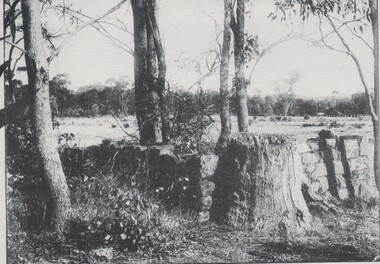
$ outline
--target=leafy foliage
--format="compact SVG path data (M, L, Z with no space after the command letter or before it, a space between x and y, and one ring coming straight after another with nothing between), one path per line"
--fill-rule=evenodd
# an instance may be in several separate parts
M325 15L336 12L342 15L343 17L347 15L351 15L364 17L369 20L370 11L369 2L365 0L345 0L341 1L331 0L323 0L319 1L307 0L275 0L276 11L282 12L282 16L281 19L284 20L287 14L289 16L293 14L301 16L302 20L306 20L310 14L315 15ZM273 19L277 18L278 14L272 13L269 16Z
M194 95L190 93L176 93L172 110L174 114L173 118L172 141L176 147L178 152L183 153L208 153L213 148L210 145L208 130L214 121L212 116L216 114L219 107L219 97L216 93L200 91Z

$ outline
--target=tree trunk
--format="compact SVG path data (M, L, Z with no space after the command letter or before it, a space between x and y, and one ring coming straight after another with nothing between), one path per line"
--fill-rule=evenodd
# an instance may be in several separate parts
M303 231L309 226L311 217L302 192L302 185L304 178L300 156L297 149L297 145L295 140L276 135L256 135L249 133L239 133L231 136L226 152L222 155L218 169L215 173L215 181L214 202L211 214L218 219L225 219L231 224L236 226L247 224L252 225L259 231L267 235L278 235L282 238L286 238L291 233L298 233Z
M121 96L121 101L122 113L124 117L127 117L128 115L128 108L127 99L126 92L124 91L122 91Z
M244 55L245 35L244 37L245 23L245 0L237 0L236 19L233 19L231 28L234 34L234 47L235 69L235 84L237 96L238 105L237 110L238 126L240 132L248 132L248 121L247 92L247 81L245 78L245 71L244 64L245 60Z
M291 103L285 103L284 116L285 117L289 116L288 115L289 110L291 105L289 104Z
M372 117L374 136L374 174L378 191L380 192L380 129L379 131L380 123L380 102L379 79L379 50L378 19L378 0L370 0L369 5L370 3L371 11L370 16L371 20L373 36L373 42L374 70L374 111L377 118L372 113ZM380 214L380 194L379 196L379 216ZM379 237L380 235L380 222L379 224ZM379 252L380 254L380 247Z
M148 32L151 32L153 37L154 47L155 54L157 58L157 67L158 71L157 76L155 80L155 90L157 91L159 98L159 104L160 112L162 127L162 139L164 144L169 143L170 139L170 132L169 111L167 105L167 91L165 86L166 82L166 66L165 53L164 48L162 44L157 18L157 0L151 0L147 2L147 15L148 19L147 23L148 27Z
M223 43L221 56L220 75L220 98L221 102L220 107L221 129L220 138L219 136L218 145L222 147L226 144L231 132L231 125L229 104L229 100L230 94L228 85L230 53L231 37L231 31L230 33L231 25L232 0L224 0L224 20Z
M376 182L378 190L380 191L380 151L379 128L380 106L379 79L379 55L378 36L378 0L370 0L371 12L371 20L373 36L373 41L374 71L374 106L375 114L377 115L377 119L374 117L372 117L374 132L375 149L374 154L374 169Z
M151 33L148 36L146 4L144 0L135 0L131 1L133 13L134 29L134 64L135 86L135 95L136 115L139 129L140 139L140 143L144 145L153 145L161 142L161 135L159 127L159 116L160 114L158 106L158 94L153 87L155 70L154 66L154 62L153 37Z
M57 149L57 142L54 136L52 124L49 94L49 67L43 47L43 41L40 17L40 10L39 1L35 0L24 0L22 3L22 10L24 37L24 41L26 53L26 62L29 87L34 95L32 117L33 128L36 139L37 149L40 157L44 172L45 181L49 188L49 195L51 199L48 203L47 214L58 234L61 234L70 215L70 205L69 192L59 155Z

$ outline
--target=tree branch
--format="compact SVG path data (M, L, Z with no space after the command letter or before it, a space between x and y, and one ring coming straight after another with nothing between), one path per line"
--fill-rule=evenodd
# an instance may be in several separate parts
M134 140L139 140L137 136L130 133L126 131L122 125L120 123L117 117L110 107L106 105L102 104L99 105L106 107L111 114L115 120L115 121L122 131L128 136L131 136L129 137L136 139Z
M15 44L6 40L5 39L5 43L6 43L16 48L22 52L25 53L27 52L22 48Z
M328 20L330 24L336 33L338 37L347 51L347 54L352 58L356 65L360 78L365 90L365 92L370 109L371 116L373 120L377 122L379 117L375 113L373 104L371 96L369 91L369 87L364 77L364 76L360 62L357 56L353 53L343 37L331 19L330 16L326 15L326 17Z
M250 83L253 76L254 71L261 59L270 51L275 47L281 44L286 41L296 38L300 36L293 36L290 34L287 35L282 37L276 41L272 43L266 48L262 50L262 51L257 58L251 70L248 80Z
M319 29L321 37L321 40L320 40L324 46L334 51L346 54L346 55L350 56L350 50L345 47L346 49L346 51L334 48L334 47L330 45L326 42L325 37L323 34L322 27L322 21L320 15L319 18ZM339 29L334 25L336 24L331 25L331 23L333 23L330 18L329 24L334 28L335 26L335 29L333 31L337 34L339 33Z
M59 55L65 44L80 31L84 29L86 27L93 24L102 19L108 15L112 13L121 7L127 0L122 0L121 2L104 13L98 16L82 25L75 29L60 45L47 59L48 63L50 63L55 57Z
M360 39L371 51L373 51L373 47L371 47L369 43L361 36L357 34L347 25L346 26L351 33L356 37Z

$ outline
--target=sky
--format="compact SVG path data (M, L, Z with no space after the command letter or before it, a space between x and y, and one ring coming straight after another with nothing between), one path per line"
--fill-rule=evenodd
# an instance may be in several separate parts
M284 79L290 76L292 72L297 72L299 76L299 81L296 85L295 92L298 96L309 97L319 97L332 96L333 90L343 95L364 91L359 78L355 65L352 60L344 54L325 48L315 46L304 40L297 39L285 42L275 47L257 63L247 94L273 94L275 86L283 83ZM223 23L223 0L159 0L159 23L166 54L167 69L167 77L171 84L186 89L190 87L201 75L194 70L196 65L190 62L198 57L204 52L216 47L216 33L221 30ZM70 75L71 89L76 90L81 86L93 84L98 82L103 83L111 77L117 78L125 76L133 82L133 57L125 51L114 46L109 39L105 38L92 28L88 27L80 32L68 42L58 57L51 63L50 74L51 78L60 72ZM257 35L260 43L264 48L277 40L293 31L296 35L301 31L310 38L315 38L319 36L315 18L311 19L304 24L299 24L299 19L289 20L282 22L268 18L268 14L274 10L273 0L254 0L247 7L250 12L246 22L246 28L249 35ZM128 1L121 9L109 16L109 22L116 18L125 23L130 33L123 32L109 27L109 32L128 45L133 49L133 26L131 5ZM84 13L94 16L101 14L119 2L114 0L66 0L66 4L72 3L74 8L80 8ZM348 38L354 49L364 63L364 73L367 79L371 80L372 57L369 49L354 39ZM62 23L54 13L48 13L44 19L52 29L62 28ZM219 90L219 78L216 74L203 82L203 89ZM363 37L370 41L370 27L364 29ZM206 74L205 64L201 60L200 65L201 74ZM330 42L339 47L338 41L331 37ZM246 75L249 76L252 64L246 69ZM233 72L233 67L230 71L232 78Z

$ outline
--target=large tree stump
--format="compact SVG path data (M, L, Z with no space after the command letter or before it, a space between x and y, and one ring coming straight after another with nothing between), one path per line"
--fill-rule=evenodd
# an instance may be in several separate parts
M300 156L297 150L296 141L279 135L256 135L249 133L239 133L230 138L226 152L222 156L219 163L219 167L215 174L216 188L214 194L215 201L211 212L213 217L217 219L223 219L234 225L249 224L253 225L255 229L266 234L277 234L283 237L293 232L299 233L309 226L311 217L301 190L301 186L304 178Z

